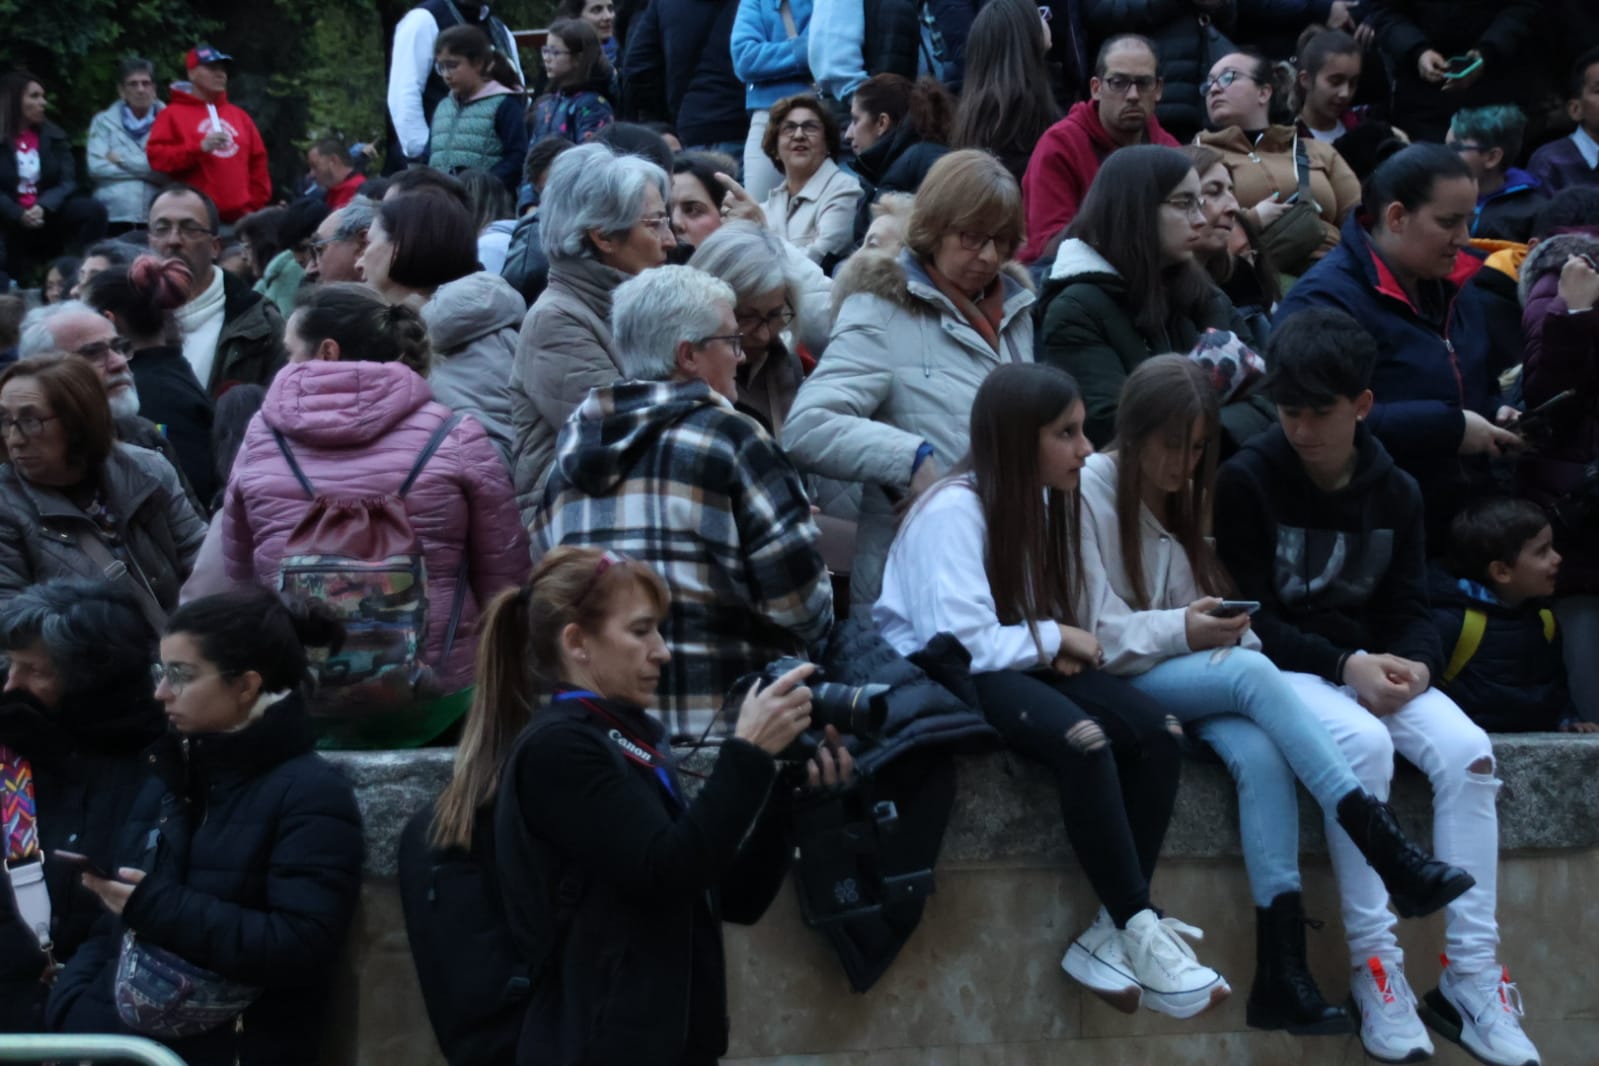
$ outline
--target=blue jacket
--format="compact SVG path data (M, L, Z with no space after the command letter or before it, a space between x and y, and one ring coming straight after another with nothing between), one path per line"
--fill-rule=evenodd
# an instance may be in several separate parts
M766 109L785 97L810 90L812 82L807 55L812 8L812 0L790 0L790 13L798 35L790 39L780 11L780 0L740 0L731 37L731 56L735 75L746 84L746 108L751 111Z

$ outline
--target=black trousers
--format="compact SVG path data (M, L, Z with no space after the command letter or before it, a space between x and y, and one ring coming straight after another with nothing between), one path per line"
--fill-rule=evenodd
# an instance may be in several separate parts
M1157 703L1118 679L1095 669L1067 678L1050 668L1026 672L1000 671L973 677L983 714L1014 750L1049 767L1055 778L1065 831L1086 877L1118 927L1150 904L1149 885L1174 805L1180 773L1179 726Z
M46 211L44 225L36 229L25 228L20 223L0 225L0 292L7 288L11 279L24 286L31 271L57 257L69 253L80 253L87 245L104 236L107 224L107 212L102 204L88 196L75 196L66 200L57 211Z

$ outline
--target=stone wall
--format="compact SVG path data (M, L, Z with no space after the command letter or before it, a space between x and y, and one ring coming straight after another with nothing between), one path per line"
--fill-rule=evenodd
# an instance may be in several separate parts
M923 923L886 977L867 995L855 995L821 940L801 924L794 895L786 890L759 926L727 929L733 1037L728 1066L1043 1066L1047 1064L1356 1064L1366 1061L1356 1037L1296 1038L1247 1030L1243 1007L1253 969L1253 916L1241 862L1231 781L1219 765L1189 762L1154 887L1160 905L1207 933L1199 955L1229 977L1235 995L1218 1009L1183 1023L1154 1014L1121 1015L1080 990L1057 966L1068 939L1091 921L1098 907L1070 856L1051 786L1042 771L1005 753L961 761L959 794ZM1550 1066L1599 1064L1599 968L1592 961L1599 894L1599 738L1525 736L1495 738L1500 778L1502 956L1520 985L1527 1008L1526 1025ZM337 1032L327 1061L392 1066L430 1066L442 1062L421 1007L392 880L395 842L407 816L441 788L449 772L450 752L340 754L333 758L356 784L367 825L367 882L339 992ZM1342 996L1349 980L1319 813L1301 796L1306 908L1328 925L1311 936L1312 966L1328 997ZM1442 916L1400 925L1418 995L1435 983L1442 940ZM1425 839L1429 807L1425 781L1407 767L1396 782L1393 799L1403 821ZM1465 1064L1474 1060L1442 1043L1436 1062Z

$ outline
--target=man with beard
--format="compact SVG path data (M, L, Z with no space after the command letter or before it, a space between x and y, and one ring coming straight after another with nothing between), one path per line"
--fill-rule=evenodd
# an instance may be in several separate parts
M375 212L372 202L363 198L358 198L326 217L316 231L311 242L311 261L305 276L313 283L359 282L365 280L359 268L359 259L366 249L367 237Z
M1162 128L1154 113L1162 96L1163 82L1154 46L1147 38L1134 34L1122 34L1108 39L1099 51L1090 85L1091 100L1076 103L1064 118L1046 130L1034 149L1022 181L1027 240L1017 258L1026 265L1036 261L1072 220L1105 157L1118 148L1144 143L1175 146L1179 143Z
M175 468L199 514L208 513L197 501L210 497L196 495L196 489L214 490L215 474L208 469L208 459L192 471L181 461L172 441L173 426L157 424L141 416L141 402L126 340L118 336L111 322L84 302L72 300L35 309L23 320L19 356L22 360L58 352L75 355L89 361L102 381L120 441L162 453Z

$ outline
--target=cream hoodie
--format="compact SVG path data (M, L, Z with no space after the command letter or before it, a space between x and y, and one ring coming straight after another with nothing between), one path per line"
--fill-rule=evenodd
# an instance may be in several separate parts
M1140 505L1140 541L1143 570L1151 601L1149 610L1137 610L1132 606L1133 592L1121 551L1116 508L1117 459L1099 452L1088 459L1079 484L1083 508L1082 550L1085 562L1085 602L1081 624L1100 640L1106 659L1104 669L1119 676L1137 676L1171 658L1192 653L1186 638L1185 615L1187 605L1204 596L1182 547L1145 506ZM1258 650L1261 642L1252 629L1247 631L1241 647Z

